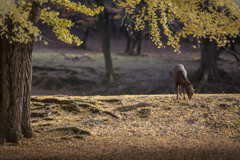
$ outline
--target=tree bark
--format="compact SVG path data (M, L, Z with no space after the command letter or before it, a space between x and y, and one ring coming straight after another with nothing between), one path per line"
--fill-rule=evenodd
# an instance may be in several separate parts
M105 77L102 82L104 83L102 84L108 84L113 81L114 72L113 67L111 55L110 49L111 43L111 23L109 18L109 14L104 4L103 0L96 0L96 3L100 6L104 6L104 12L102 12L98 15L98 19L97 26L100 34L102 47L103 53L104 53L105 65L106 70ZM106 24L105 26L104 19L106 20Z
M32 137L32 130L30 120L30 96L31 92L32 70L32 60L33 42L24 43L14 42L16 41L10 42L12 38L6 38L6 35L2 35L0 38L0 102L0 138L6 139L7 142L18 143L23 136L28 138ZM29 15L29 20L35 24L38 20L40 13L39 5L34 2L31 11ZM18 24L12 24L12 19L6 19L5 24L8 28L8 32L11 33L13 26Z

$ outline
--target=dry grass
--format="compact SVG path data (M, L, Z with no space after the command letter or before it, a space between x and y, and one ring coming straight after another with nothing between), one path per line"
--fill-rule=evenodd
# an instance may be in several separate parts
M47 112L49 117L39 118L32 118L32 124L36 137L32 139L24 139L22 143L15 146L8 144L0 147L0 159L105 159L189 159L240 159L240 94L195 94L192 100L176 100L176 95L143 95L101 96L95 96L73 97L63 96L53 97L62 100L73 100L76 104L85 103L89 103L103 111L109 111L120 117L119 119L107 114L94 113L87 108L78 107L82 112L68 112L62 109L62 105L58 104L49 110L45 108L37 110L36 112ZM152 106L146 107L148 112L144 115L143 108L139 108L126 112L113 112L113 109L122 106L135 104L145 102L152 104ZM91 132L92 136L76 134L71 131L62 131L48 132L48 130L60 127L77 127ZM41 106L47 106L50 104L39 102L32 102L32 109ZM100 101L107 99L118 99L118 102ZM38 96L37 99L48 98L52 98L48 96Z

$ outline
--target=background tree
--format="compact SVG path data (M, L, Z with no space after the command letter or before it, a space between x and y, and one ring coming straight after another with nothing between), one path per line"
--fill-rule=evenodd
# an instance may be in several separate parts
M190 35L197 38L201 44L201 63L199 68L194 77L195 79L204 83L209 80L217 80L225 78L226 73L217 67L217 47L225 46L229 41L226 37L235 38L239 33L240 19L240 12L239 7L237 4L237 0L221 0L217 1L213 0L204 0L206 1L198 0L176 0L158 1L152 0L144 1L146 5L143 6L141 10L137 11L135 9L141 2L141 0L130 0L126 1L116 0L117 4L124 7L127 14L132 15L131 18L135 25L135 30L142 30L145 28L146 20L149 22L152 41L159 47L163 46L161 39L159 25L163 25L163 32L168 38L167 44L173 46L180 54L180 47L179 42L181 37L185 38ZM179 19L184 25L183 29L174 33L169 28L168 24L172 23L175 19ZM156 13L161 13L159 18Z
M106 68L105 78L103 79L103 83L108 84L113 80L114 73L112 61L110 48L111 46L111 23L109 17L109 13L107 9L104 4L104 1L102 0L95 0L98 6L103 6L105 10L98 15L97 28L98 28L101 39L102 48L104 56L105 62L105 70ZM104 21L105 19L106 23Z
M78 47L81 49L87 49L87 42L89 35L91 31L92 30L96 29L95 20L96 22L97 18L92 16L89 16L83 13L74 11L75 10L69 9L68 9L64 6L57 3L45 3L44 6L49 6L51 9L59 12L59 17L62 18L70 20L74 23L74 26L73 26L75 30L79 30L79 35L80 37L83 31L83 35L81 38L82 44ZM94 8L94 6L90 5L89 4L87 1L81 0L72 0L76 3L81 3L82 5L86 5L90 8Z
M143 37L144 31L143 30L130 32L129 30L125 30L127 39L126 48L124 53L130 55L141 55L142 53L142 47Z
M7 0L9 1L0 0L0 7L1 13L0 18L0 60L0 138L4 139L8 142L18 143L22 137L32 137L32 130L30 120L30 98L32 74L32 53L34 40L38 40L42 38L39 29L35 26L39 18L43 20L43 22L53 26L53 30L59 39L67 43L76 42L78 45L82 42L75 36L71 35L69 29L74 24L69 21L64 19L58 18L58 12L53 11L48 8L43 8L41 13L42 3L47 2L47 0L37 1L39 0ZM74 3L66 0L52 0L52 2L61 4L68 8L81 12L85 14L92 15L99 13L104 8L100 7L95 9L90 9L83 5Z
M224 45L218 48L217 43L215 39L211 40L207 37L202 37L200 46L201 50L201 61L199 69L193 74L191 75L193 80L194 79L198 81L201 81L197 87L195 91L200 92L203 87L204 84L208 81L221 81L225 79L223 78L226 78L227 74L226 72L219 68L218 67L217 62L219 55L222 51L226 47L228 43L231 43L227 36L225 39L226 41ZM199 4L200 8L199 7L200 11L205 12L211 14L214 12L220 14L222 14L229 18L228 15L229 14L228 9L223 6L214 6L214 4L208 0L206 0ZM227 11L223 12L224 8Z
M129 20L130 18L128 17L133 15L125 15L126 19L125 21L126 31L127 41L126 45L125 54L134 55L141 55L142 49L142 45L144 33L144 31L147 27L148 28L146 24L145 27L143 30L133 30L134 24L133 22ZM142 9L142 7L146 5L147 4L143 1L145 0L141 0L141 2L135 7L134 12L137 12Z
M58 6L53 6L51 3L52 8L57 8L60 13L60 17L69 19L73 22L77 23L79 27L83 28L84 25L84 36L82 39L83 43L80 46L81 49L86 49L87 38L92 28L97 28L98 31L100 35L102 47L103 55L104 53L105 67L106 70L104 78L102 80L102 84L109 84L113 79L114 73L110 48L111 50L111 43L112 27L111 22L112 24L113 15L118 13L119 11L116 7L115 3L109 0L95 0L93 1L89 0L85 1L81 0L73 0L76 2L81 2L82 4L86 4L87 6L92 7L95 5L104 7L104 11L102 12L98 15L94 17L90 17L81 13L75 12L71 10L66 10L65 8Z
M105 65L105 69L106 71L105 76L102 81L102 84L108 84L113 81L114 75L113 65L111 55L111 50L110 52L111 46L111 31L112 33L111 26L110 15L106 6L106 2L103 0L95 0L95 3L99 6L104 7L104 11L97 15L98 20L96 21L96 25L98 29L100 35L102 47L102 50L104 55ZM88 0L88 3L91 5L94 3L90 1L92 0ZM107 2L108 4L108 1Z

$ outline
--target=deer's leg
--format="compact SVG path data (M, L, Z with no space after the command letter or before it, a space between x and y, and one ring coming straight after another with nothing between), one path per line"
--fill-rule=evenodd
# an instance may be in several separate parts
M179 86L179 93L181 97L182 95L182 89L180 84Z
M185 90L186 89L182 88L183 93L183 97L185 100Z
M177 101L179 98L179 93L180 85L177 85Z

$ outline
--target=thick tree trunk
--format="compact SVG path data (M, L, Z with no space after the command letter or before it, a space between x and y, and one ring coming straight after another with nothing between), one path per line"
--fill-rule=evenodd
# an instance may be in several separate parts
M0 65L1 70L0 77L0 99L1 97L0 104L0 129L1 131L0 136L10 142L16 143L20 140L23 135L27 137L32 137L32 133L30 121L30 99L32 68L32 43L23 44L15 42L11 43L9 41L4 35L0 39L0 48L1 52ZM7 20L6 23L10 29L11 24L11 20Z
M23 136L28 138L32 137L32 130L30 120L30 96L31 92L32 70L32 58L33 42L28 42L27 44L16 42L10 42L10 38L8 38L4 35L0 37L0 101L0 138L5 139L7 142L18 143ZM35 24L37 22L39 15L39 9L37 4L33 2L32 10L29 16L29 20ZM11 33L13 26L12 21L9 19L5 21L5 24L8 28L8 32Z
M198 92L200 91L204 84L208 81L220 81L224 78L225 78L227 74L222 70L218 68L217 62L218 54L217 49L217 45L216 41L214 41L210 42L210 40L205 38L202 38L201 41L201 63L199 68L195 73L191 75L191 79L198 81L200 81L197 91Z
M132 55L141 55L142 49L143 32L142 30L140 31L136 31L135 30L134 35L132 35L128 32L126 30L127 39L127 43L125 51L125 54Z
M113 81L114 72L113 67L111 55L110 49L111 43L110 45L111 39L111 23L109 19L109 14L105 6L104 12L101 12L98 16L98 20L97 24L101 39L103 53L104 53L105 64L106 70L105 77L102 82L105 84L108 84ZM96 0L96 3L100 5L100 6L104 6L104 4L103 0ZM105 26L104 19L106 20L106 24Z

